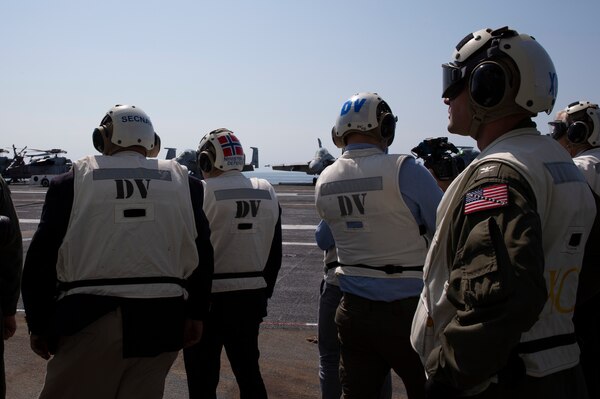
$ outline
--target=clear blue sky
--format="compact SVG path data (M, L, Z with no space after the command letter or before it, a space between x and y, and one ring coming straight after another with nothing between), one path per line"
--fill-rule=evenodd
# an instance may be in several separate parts
M260 147L260 165L307 160L314 155L319 137L334 156L340 155L329 134L342 103L356 91L378 91L400 118L391 152L405 153L426 137L447 136L447 107L441 102L441 64L449 61L454 45L468 33L487 27L496 28L506 25L535 37L551 55L558 73L558 102L551 116L544 114L535 119L543 133L557 110L578 99L600 102L599 58L600 54L600 1L524 0L494 1L311 0L191 1L123 1L28 0L0 2L0 147L64 148L73 160L94 152L90 135L109 107L117 103L137 105L148 113L164 147L195 148L203 134L222 126L235 131L245 147ZM448 136L457 145L474 145L468 137Z

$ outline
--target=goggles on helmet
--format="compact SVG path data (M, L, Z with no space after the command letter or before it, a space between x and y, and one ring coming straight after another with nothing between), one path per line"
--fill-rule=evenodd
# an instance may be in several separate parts
M464 87L466 82L467 66L459 67L451 63L442 64L443 81L442 94L442 98L452 99L458 96Z
M557 140L561 138L567 131L567 123L561 120L554 120L556 121L548 122L548 124L550 127L550 134L553 139Z

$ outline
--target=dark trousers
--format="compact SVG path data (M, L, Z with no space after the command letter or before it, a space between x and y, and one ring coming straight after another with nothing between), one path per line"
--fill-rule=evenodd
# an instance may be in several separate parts
M342 297L342 292L338 286L326 283L323 280L321 287L318 311L318 338L319 360L319 371L321 394L321 399L340 399L342 393L342 389L339 376L340 354L340 344L339 344L337 327L335 323L335 317L336 311ZM381 391L380 399L390 399L392 396L392 386L391 375L389 372Z
M340 375L344 399L377 399L386 377L391 368L402 379L409 399L424 399L425 373L419 357L410 344L410 334L412 322L418 301L417 297L391 302L372 301L345 292L335 315L341 347Z
M189 399L217 399L216 392L219 380L221 353L224 347L233 372L239 387L241 399L266 399L267 395L260 371L259 362L258 336L260 324L266 313L266 297L263 290L254 290L246 292L243 291L213 295L209 317L204 323L203 335L201 341L194 346L184 350L184 360L187 376L189 395Z
M596 399L600 399L600 299L600 295L597 295L586 302L585 304L576 306L574 319L575 331L581 351L580 360L590 398Z
M5 374L4 351L4 341L2 336L0 336L0 399L4 399L6 396L6 382ZM3 316L0 311L0 334L3 334L4 329Z

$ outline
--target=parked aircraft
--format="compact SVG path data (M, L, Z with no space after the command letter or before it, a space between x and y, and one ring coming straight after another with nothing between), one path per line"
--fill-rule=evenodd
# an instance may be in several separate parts
M9 151L4 149L0 148L0 173L2 173L10 164L12 160L12 159L7 156L1 154L5 153L9 154Z
M201 178L201 173L197 165L197 154L196 150L191 149L187 149L183 151L177 156L175 157L176 149L167 147L167 152L166 159L174 159L182 165L187 167L190 174L196 176L200 176ZM258 147L250 147L252 150L252 158L250 163L244 165L243 171L253 171L255 167L258 168L259 166L258 151Z
M18 151L13 144L13 158L9 165L2 172L2 176L6 179L8 183L13 183L32 178L43 186L47 187L52 177L70 170L72 165L71 160L59 154L65 154L66 150L58 149L41 150L24 148ZM26 163L27 157L29 159Z
M319 148L318 148L313 159L309 161L301 163L281 164L271 165L272 170L292 171L303 172L311 175L315 175L312 182L315 183L318 175L327 167L335 162L335 157L329 153L327 149L323 147L320 139L317 139Z
M167 153L165 159L169 160L175 158L176 156L176 148L170 147L166 147Z

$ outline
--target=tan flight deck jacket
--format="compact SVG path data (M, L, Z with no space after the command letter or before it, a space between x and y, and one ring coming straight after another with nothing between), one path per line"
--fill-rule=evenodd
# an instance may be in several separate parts
M514 368L510 362L523 359L528 375L542 376L576 365L579 352L576 344L571 320L584 245L590 230L595 208L589 188L564 151L532 128L510 132L490 145L448 189L438 209L438 226L426 262L424 293L414 320L411 341L424 362L429 377L467 393L473 389L480 391L503 370ZM496 187L508 195L486 209L466 213L465 203L469 194L477 196L477 190L484 187ZM547 154L547 159L540 163L537 151ZM548 173L553 166L558 169Z

